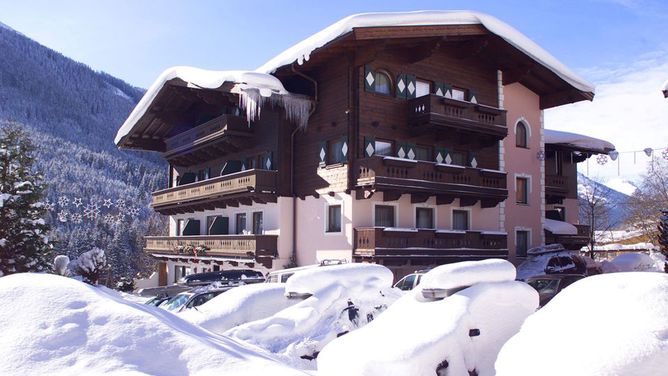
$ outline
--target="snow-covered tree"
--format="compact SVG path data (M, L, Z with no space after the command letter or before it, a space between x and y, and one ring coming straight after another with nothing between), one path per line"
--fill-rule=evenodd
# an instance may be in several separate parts
M588 184L578 184L579 213L582 223L589 226L589 240L588 245L590 257L594 258L594 248L597 242L596 232L597 230L602 232L607 231L617 224L610 220L610 211L618 204L613 198L611 194L612 190L604 185L593 180Z
M82 253L75 262L70 263L73 274L82 276L84 282L91 284L98 284L99 280L103 273L107 270L106 266L107 264L105 252L99 248L94 248L89 251Z
M55 274L63 276L67 276L69 274L68 271L68 266L70 262L70 260L68 256L64 255L59 255L55 257L53 266L53 270Z
M44 219L46 212L44 205L40 200L45 189L41 174L34 170L34 147L24 131L16 124L9 124L0 128L0 275L4 275L19 272L46 271L51 269L51 246L48 239L49 228Z

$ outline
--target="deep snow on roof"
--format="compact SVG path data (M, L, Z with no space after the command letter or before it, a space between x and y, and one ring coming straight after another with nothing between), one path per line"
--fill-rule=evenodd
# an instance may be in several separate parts
M583 149L589 151L594 151L602 153L606 153L616 149L615 145L607 141L579 134L554 130L550 129L545 129L544 132L545 144L557 144L569 146L579 149Z
M470 11L417 11L409 12L367 13L357 14L346 17L315 34L294 45L270 60L255 71L266 73L271 73L280 67L296 62L301 65L304 61L308 61L311 53L321 47L356 28L367 27L413 26L428 25L455 25L480 24L554 73L576 89L586 92L594 92L594 86L576 74L553 56L523 34L509 25L487 14Z
M577 228L573 225L567 222L561 221L545 218L543 228L549 231L553 234L566 235L577 235Z

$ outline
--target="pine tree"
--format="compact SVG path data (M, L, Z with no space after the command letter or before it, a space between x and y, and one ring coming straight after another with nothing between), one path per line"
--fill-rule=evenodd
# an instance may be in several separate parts
M660 245L661 252L668 260L668 210L662 210L662 214L658 226L658 230L659 232L658 237L658 241ZM668 274L668 263L664 263L664 271Z
M45 189L41 175L34 170L34 147L25 133L18 124L9 124L0 129L0 276L18 272L46 271L51 269L52 254L51 247L47 236L49 228L44 219L46 211L40 200Z

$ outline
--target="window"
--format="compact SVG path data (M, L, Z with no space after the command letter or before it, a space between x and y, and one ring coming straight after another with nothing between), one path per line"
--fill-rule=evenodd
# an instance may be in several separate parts
M220 271L220 266L218 264L214 264L213 267L213 269L211 270L216 271Z
M529 179L525 177L516 177L516 203L521 204L528 204L528 197Z
M464 101L466 97L466 92L464 89L453 87L452 90L452 98L457 100Z
M377 155L384 156L389 156L393 155L392 152L392 141L380 140L375 140L375 152L373 152Z
M389 205L376 205L374 209L375 218L374 223L375 226L384 227L395 227L395 218L394 207Z
M244 213L237 213L236 216L236 234L243 234L246 230L246 214Z
M263 213L261 212L254 212L253 215L253 234L262 234L263 232Z
M465 231L469 230L469 212L465 210L453 210L452 215L452 226L453 230Z
M521 257L526 257L529 244L529 231L523 230L516 230L516 256Z
M450 155L452 159L452 163L453 165L466 166L467 162L465 153L459 152L451 152Z
M344 140L340 139L336 140L330 140L328 143L328 149L327 154L328 160L328 164L342 163L345 161L345 157L343 153Z
M416 228L425 228L430 229L435 228L434 223L434 208L417 207L416 210Z
M528 148L528 131L526 126L524 122L523 124L521 121L517 123L515 132L516 134L516 145L517 147Z
M430 82L422 80L416 80L416 97L420 97L422 96L429 95L430 93Z
M329 205L327 209L327 217L326 232L330 233L341 232L341 205Z
M176 236L182 236L183 234L183 232L185 221L184 219L178 219L176 225Z
M373 91L381 94L390 95L391 82L390 78L388 74L382 71L375 71L374 76Z
M432 155L430 147L417 145L414 149L415 153L415 159L417 160L428 161L432 161Z

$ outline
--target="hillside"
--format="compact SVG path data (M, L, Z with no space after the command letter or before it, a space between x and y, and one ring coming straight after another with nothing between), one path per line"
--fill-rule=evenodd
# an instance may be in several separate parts
M125 236L121 243L117 238L113 246L122 248L116 257L123 257L125 264L138 262L141 257L129 256L141 254L141 236L145 231L156 232L164 228L149 208L150 192L164 186L164 164L157 155L118 150L113 141L116 131L143 94L143 90L132 86L112 76L91 69L33 41L3 24L0 24L0 121L0 127L11 122L21 124L29 133L37 149L37 168L43 172L47 185L47 205L50 223L56 228L54 232L59 242L58 251L74 257L94 245L110 251L114 237ZM119 274L133 274L140 266L135 266Z
M628 217L627 211L629 196L625 194L613 189L608 186L589 178L583 174L578 173L578 192L581 206L585 204L587 200L585 192L594 192L594 195L603 197L605 202L605 208L603 218L596 219L596 230L610 230L623 229L625 223ZM588 222L587 218L583 217L583 213L581 209L580 216L580 223L587 224Z

